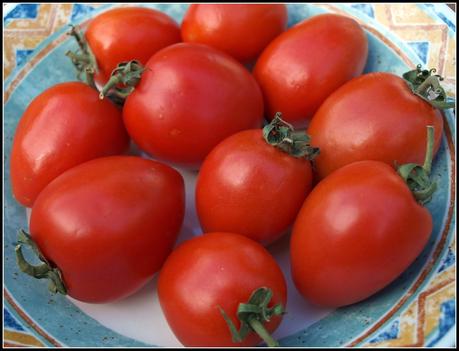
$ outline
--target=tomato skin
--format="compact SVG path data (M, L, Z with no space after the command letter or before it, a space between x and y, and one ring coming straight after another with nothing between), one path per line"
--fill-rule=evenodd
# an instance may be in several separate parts
M130 156L114 156L92 160L77 166L61 175L48 185L39 196L32 210L30 226L31 235L45 257L61 270L66 287L70 296L81 301L93 303L104 303L123 298L137 291L157 272L172 249L180 229L184 215L184 181L180 174L169 166L151 160Z
M133 140L145 151L161 159L187 166L197 168L215 145L228 136L242 130L260 127L263 119L263 102L260 90L255 80L243 66L228 55L202 44L181 43L173 45L160 51L149 60L140 82L134 91L126 100L123 111L123 117L128 131Z
M168 46L181 41L180 29L177 23L170 17L166 14L156 10L142 7L123 7L109 10L95 17L90 23L85 34L88 43L97 61L100 72L96 76L96 81L102 85L106 83L111 73L121 61L139 60L144 65L152 55L161 49Z
M236 59L244 63L255 59L261 52L274 38L285 30L287 25L287 7L283 4L191 4L182 22L181 31L184 42L202 43L224 51Z
M54 178L68 169L81 163L97 157L119 154L125 151L128 147L129 139L119 110L108 100L100 100L97 91L80 82L69 82L56 85L46 90L34 99L27 108L20 120L16 130L13 142L10 161L12 189L15 199L25 206L31 207L41 190Z
M439 149L443 127L443 120L440 112L422 99L414 95L403 79L390 73L378 72L367 74L352 80L333 93L323 104L314 116L308 129L308 133L316 146L320 148L320 155L315 159L316 171L319 178L323 178L333 171L347 164L361 160L376 160L385 162L389 165L411 163L423 164L426 151L426 125L434 125L434 155Z
M269 308L281 302L285 307L286 299L286 284L282 272L274 259L264 247L240 234L216 232L196 237L183 243L175 249L166 261L160 273L158 283L158 294L161 307L172 330L181 343L186 346L255 346L261 339L254 333L250 333L242 343L232 343L230 330L217 307L221 306L239 330L240 322L235 318L239 302L247 302L252 292L259 287L268 287L274 293ZM273 316L269 323L264 324L268 332L273 332L281 322L281 316Z
M432 230L432 218L428 210L417 203L401 177L387 164L376 161L360 161L345 166L334 172L316 186L306 200L295 222L292 234L290 248L293 280L300 293L309 301L319 305L337 307L352 304L367 298L387 285L400 275L415 259L422 251L428 240Z
M269 44L260 56L254 69L254 74L264 94L267 116L271 118L277 112L282 112L283 119L297 127L305 127L308 122L324 100L335 90L347 81L361 74L366 63L368 51L368 43L365 33L358 23L350 18L335 14L322 14L311 18L299 23L280 35Z
M260 129L254 129L240 132L229 137L219 144L207 157L201 167L196 187L196 208L199 219L204 232L220 231L235 232L245 235L265 245L270 244L284 234L292 224L307 195L312 187L312 171L310 162L304 158L296 158L268 144L264 139Z

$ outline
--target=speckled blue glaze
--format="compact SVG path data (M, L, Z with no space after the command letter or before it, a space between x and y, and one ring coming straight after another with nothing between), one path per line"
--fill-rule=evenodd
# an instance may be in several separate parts
M5 188L4 257L5 287L18 304L42 328L62 344L74 347L105 346L149 346L111 331L83 313L65 298L61 296L50 297L46 287L47 283L20 275L15 263L14 251L17 229L27 227L25 209L15 202L11 194L9 161L12 139L19 119L30 101L44 89L60 82L75 80L71 63L64 54L68 50L74 48L72 40L66 40L43 59L28 74L14 91L4 107ZM280 340L281 346L338 346L347 344L367 329L397 303L410 288L429 259L443 229L451 194L450 184L451 166L448 154L448 146L445 137L434 163L432 175L438 185L438 189L428 207L434 219L434 229L428 244L420 256L398 279L377 294L358 304L339 309L308 328ZM369 58L364 72L385 71L400 74L409 69L397 54L369 32ZM423 62L416 54L416 48L410 48L372 20L373 8L369 5L355 6L335 5L341 9L362 19L393 42L414 62ZM436 334L430 338L429 345L435 345L455 324L455 300L442 305L442 320ZM308 17L324 12L324 9L302 4L288 4L290 26ZM447 248L454 235L455 215L446 244L430 275L434 274L455 263L455 254ZM395 337L399 325L395 314L375 333L367 338L370 343ZM150 6L165 12L180 22L187 8L186 4L155 4ZM106 5L94 10L88 5L75 6L72 18L78 23L111 6ZM28 57L32 57L51 42L65 33L65 28L46 40ZM21 318L10 308L6 315L7 321L20 325ZM453 112L449 111L446 116L451 133L455 136L455 124ZM33 16L33 7L22 11L10 12L9 16ZM413 296L405 302L404 307L409 304L424 287L421 283ZM5 83L5 89L20 71L20 66ZM456 31L452 21L449 25L450 31ZM432 13L440 11L437 7L431 7ZM51 344L36 334L47 346ZM67 323L70 316L72 323Z

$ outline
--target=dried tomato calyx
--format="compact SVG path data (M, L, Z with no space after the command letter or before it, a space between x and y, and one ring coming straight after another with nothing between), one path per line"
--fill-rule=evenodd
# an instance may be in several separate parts
M402 75L403 79L406 81L413 93L429 103L434 107L440 109L445 109L454 108L456 102L452 101L448 101L446 93L444 89L439 83L444 79L439 75L435 75L436 69L424 70L421 69L422 65L417 65L416 69L407 72Z
M71 29L67 34L68 35L74 37L78 44L79 49L74 52L70 50L66 52L66 56L70 58L77 71L77 78L82 81L81 76L84 73L87 84L97 90L94 79L94 75L98 72L98 68L96 58L92 52L90 47L84 36L81 32L77 26L70 25Z
M282 113L277 112L273 120L263 128L263 135L266 142L271 145L278 148L294 157L303 158L310 160L314 159L319 153L319 148L310 146L310 136L303 131L295 131L292 125L282 120Z
M117 67L112 71L111 76L109 80L102 89L99 96L101 100L102 99L109 94L113 95L123 100L129 96L135 88L135 87L140 81L143 71L144 73L145 68L139 61L135 60L124 62L119 63ZM122 84L122 87L118 86Z

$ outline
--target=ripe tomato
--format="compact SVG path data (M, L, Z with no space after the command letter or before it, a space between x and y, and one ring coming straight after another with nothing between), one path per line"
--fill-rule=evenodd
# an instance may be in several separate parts
M166 14L156 10L142 7L123 7L113 9L102 13L91 20L86 32L85 37L90 48L96 59L98 67L100 71L96 76L96 81L101 84L105 84L111 73L117 66L120 62L134 60L140 61L144 65L152 55L161 49L168 46L181 41L180 29L176 22Z
M254 290L262 287L269 288L272 293L272 299L266 303L268 310L278 304L285 306L286 300L286 283L282 272L274 259L265 248L256 242L238 234L216 232L203 235L184 242L171 253L160 272L158 283L158 293L160 304L171 329L183 345L192 347L213 346L255 346L261 339L252 331L239 343L234 342L230 330L222 312L231 320L235 327L239 329L241 322L236 315L239 303L246 303ZM269 333L274 331L281 322L280 313L274 313L271 320L265 323L261 316L259 320ZM244 317L255 317L255 313L250 313Z
M291 263L293 280L300 293L311 302L326 306L337 307L355 303L368 297L386 286L403 272L421 252L427 242L432 230L432 219L429 211L418 203L404 181L391 166L379 161L360 161L345 166L335 171L319 183L308 196L295 221L290 244Z
M255 59L261 52L274 38L285 30L287 23L287 7L283 4L191 4L183 20L181 29L182 37L185 42L203 43L221 50L242 62L248 62Z
M433 125L435 129L434 153L439 149L443 127L442 114L421 98L413 94L406 82L401 78L390 73L379 72L367 74L352 80L334 92L323 104L314 116L309 127L308 132L321 151L320 155L315 159L316 170L319 178L323 178L335 170L349 163L361 160L378 160L393 165L394 161L400 164L405 163L421 163L425 153L425 130L427 125Z
M269 44L260 56L254 69L254 74L263 92L265 99L265 106L268 116L272 116L278 111L282 112L285 120L297 127L304 127L323 101L335 90L347 81L361 74L367 61L368 45L366 35L358 23L350 18L335 14L322 14L305 20L280 35Z
M196 208L203 232L219 231L236 232L247 236L265 245L270 244L284 234L292 224L305 198L312 188L312 173L310 161L304 157L299 158L292 156L278 148L272 146L265 140L261 129L254 129L240 132L226 139L214 148L206 158L200 170L196 188Z
M215 145L228 136L242 130L259 127L263 118L263 102L260 90L255 80L242 65L229 56L210 47L200 44L179 43L161 50L150 59L139 83L134 91L127 97L123 110L123 117L130 136L141 149L161 159L197 168Z
M133 293L143 286L159 269L174 245L184 217L184 181L180 174L170 167L154 161L132 156L113 156L88 161L62 174L47 186L37 199L31 213L30 228L31 236L46 260L59 269L68 295L84 302L98 303L107 302L125 297Z
M35 98L30 104L22 116L15 133L11 154L11 174L12 190L16 199L25 206L31 206L42 189L54 178L68 169L81 163L97 157L119 154L125 151L128 147L129 139L123 124L121 114L115 106L109 101L101 101L96 91L85 84L78 82L69 82L56 85L46 90Z

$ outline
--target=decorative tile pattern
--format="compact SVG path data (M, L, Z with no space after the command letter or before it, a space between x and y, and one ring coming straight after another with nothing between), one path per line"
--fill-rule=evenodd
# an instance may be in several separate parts
M441 265L437 272L440 273L452 265L455 264L455 254L451 248L449 248L447 254L442 261Z
M368 347L390 347L409 346L420 347L426 345L433 345L446 334L455 323L455 302L456 298L455 289L455 276L456 272L455 259L455 240L453 240L444 254L439 266L437 273L423 289L423 291L406 308L400 315L390 322L388 322L390 326L383 329L361 346ZM396 330L394 326L395 324L400 327Z
M426 43L423 47L418 45L416 52L420 51L420 55L421 60L425 59L426 68L436 68L438 73L445 78L444 84L449 96L455 96L455 71L456 53L455 25L442 14L442 21L435 20L419 6L413 3L407 3L405 4L373 4L374 16L377 21L390 29L390 31L409 44L418 43Z
M53 33L91 11L102 5L99 4L22 4L17 6L4 17L4 77L7 78L15 68L20 66L27 60L27 56L45 39Z
M4 21L8 24L11 20L16 19L36 19L37 15L37 11L39 6L38 4L24 4L16 6L10 13L9 13L4 17Z
M418 42L414 41L416 42L407 42L407 43L416 53L421 60L422 64L427 65L428 61L429 46L429 42L421 41L423 42Z
M76 21L80 19L87 14L91 13L95 8L94 6L83 4L74 4L70 18L70 22L72 22Z
M407 302L401 311L388 320L382 328L366 338L358 345L368 347L385 347L435 345L455 323L456 297L455 293L456 247L454 239L443 253L434 274L422 289L420 294ZM442 12L438 12L433 4L410 4L352 4L348 6L377 21L408 44L427 68L436 67L439 74L445 77L444 84L449 96L455 97L456 71L456 40L455 33L457 24ZM4 78L8 78L16 68L23 66L35 49L43 40L73 21L77 21L98 8L101 4L19 4L4 17ZM5 308L4 313L4 346L45 346L30 330L26 322L19 320Z
M8 310L9 309L4 308L4 323L5 327L15 330L20 331L25 331L25 330L22 324L15 319Z
M369 4L352 4L351 7L363 13L372 18L376 17L375 16L374 13L374 9L373 5Z
M29 332L27 328L12 315L7 308L4 308L4 346L13 347L22 347L26 346L43 347L45 346L40 340Z
M399 325L399 320L395 320L391 325L368 342L371 344L374 344L381 343L387 340L391 340L398 339L400 330Z
M451 271L449 275L443 275L445 279L437 284L429 284L429 287L419 295L418 299L412 302L408 307L391 325L388 330L384 330L362 346L371 347L385 347L416 346L420 347L429 343L433 343L442 337L455 322L454 307L455 300L454 277Z

